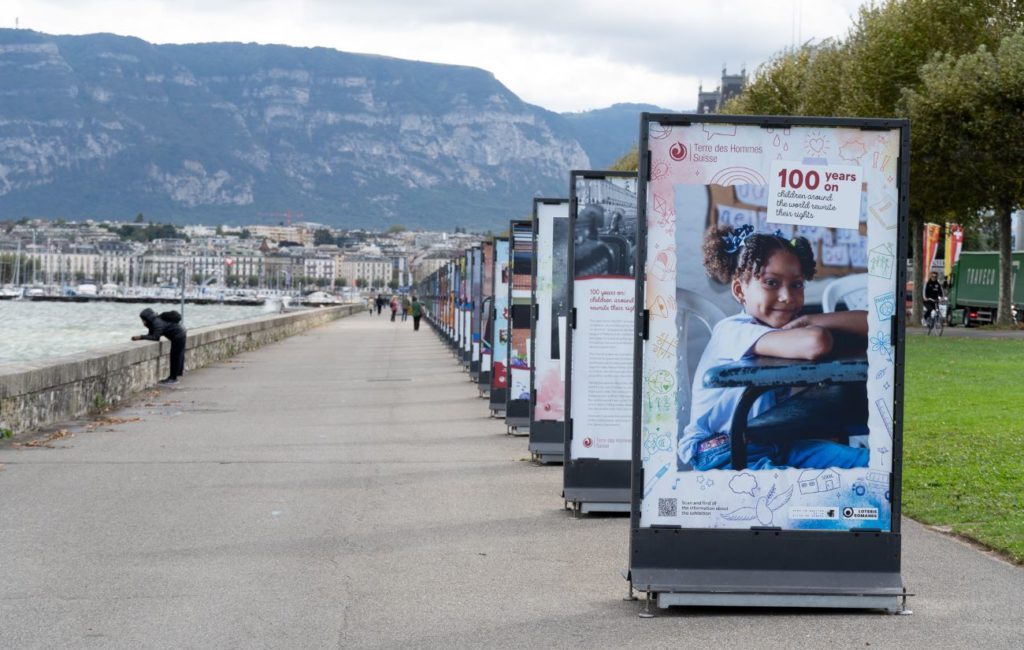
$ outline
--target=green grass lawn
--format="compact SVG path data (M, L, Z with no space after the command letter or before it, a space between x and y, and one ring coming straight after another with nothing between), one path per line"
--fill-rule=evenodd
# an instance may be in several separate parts
M925 523L947 527L1002 552L1018 562L1024 562L1024 410L1024 340L989 340L908 336L906 348L903 513Z

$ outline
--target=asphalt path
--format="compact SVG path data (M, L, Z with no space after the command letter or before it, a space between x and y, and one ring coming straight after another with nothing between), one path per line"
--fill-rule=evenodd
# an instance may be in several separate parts
M910 617L871 612L689 608L658 612L656 619L640 619L638 603L624 601L628 521L621 517L574 517L562 507L560 468L530 463L524 438L509 437L446 348L430 330L362 313L187 375L177 387L150 391L133 404L40 447L0 446L0 648L563 648L1024 648L1024 570L957 540L905 520L903 576L913 596Z

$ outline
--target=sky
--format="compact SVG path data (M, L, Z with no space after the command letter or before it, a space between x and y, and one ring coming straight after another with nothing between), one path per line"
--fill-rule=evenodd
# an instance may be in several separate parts
M749 74L775 53L795 44L845 36L862 0L506 0L5 0L0 6L0 27L16 26L52 34L82 34L104 32L133 36L155 43L189 43L223 41L269 43L386 55L405 59L474 66L488 70L525 101L559 112L590 110L622 102L645 103L672 110L694 109L699 85L712 90L718 85L723 65L733 74L745 67Z

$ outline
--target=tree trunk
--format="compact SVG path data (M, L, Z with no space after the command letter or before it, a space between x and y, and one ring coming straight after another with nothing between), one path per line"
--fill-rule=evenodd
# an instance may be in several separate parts
M924 231L924 223L922 219L911 219L912 257L912 278L913 282L912 299L912 312L908 326L913 327L920 326L923 318L923 290L925 274L923 269L924 253L923 239Z
M998 208L997 217L999 221L999 299L996 326L1009 326L1013 323L1011 307L1012 302L1013 274L1011 248L1011 220L1012 210L1008 207L1002 206Z

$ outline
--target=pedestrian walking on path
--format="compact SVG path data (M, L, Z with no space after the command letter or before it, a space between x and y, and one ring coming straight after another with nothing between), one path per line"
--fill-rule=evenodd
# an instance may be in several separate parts
M423 312L423 308L416 296L413 295L410 309L413 319L414 327L414 331L419 331L420 321Z
M408 296L403 296L401 300L401 321L406 322L408 317L411 306L411 304Z
M391 313L391 322L395 322L396 318L397 311L399 306L398 300L396 296L392 296L389 304Z
M380 315L382 311L385 301L381 293L377 295L376 302L377 314Z
M171 342L169 376L158 383L163 384L176 384L184 371L184 362L187 332L181 322L182 318L179 312L172 310L157 315L153 309L147 308L140 313L140 317L148 331L146 335L138 335L132 336L131 340L135 341L142 340L158 341L163 336Z

